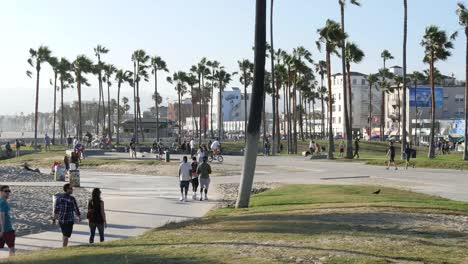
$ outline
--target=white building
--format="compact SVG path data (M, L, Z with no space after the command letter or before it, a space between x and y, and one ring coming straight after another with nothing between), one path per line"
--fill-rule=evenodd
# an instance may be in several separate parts
M351 72L352 106L352 126L354 134L358 132L362 135L369 125L369 84L367 80L367 75L356 72ZM332 75L332 94L334 98L332 123L333 125L333 131L334 135L344 135L345 129L344 109L343 86L343 81L342 74L340 73ZM376 84L374 84L371 91L372 99L372 121L373 119L372 130L374 135L379 128L380 109L381 95L380 91L376 89Z
M245 103L244 94L238 87L234 87L229 90L225 89L222 95L222 120L225 124L224 127L225 131L235 132L234 130L240 131L244 131L244 121L245 113L247 113L247 118L250 110L250 94L247 94L247 112L245 110ZM215 97L213 100L213 115L212 113L213 122L208 121L209 125L213 124L213 129L217 130L218 128L219 98L219 94L215 92Z

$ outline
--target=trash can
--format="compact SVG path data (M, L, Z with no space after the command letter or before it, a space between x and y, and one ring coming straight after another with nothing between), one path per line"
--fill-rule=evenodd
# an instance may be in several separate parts
M170 155L169 151L165 151L164 154L165 152L165 162L170 162Z
M72 187L80 187L80 171L78 170L71 170L68 172L69 176L69 183L70 183Z

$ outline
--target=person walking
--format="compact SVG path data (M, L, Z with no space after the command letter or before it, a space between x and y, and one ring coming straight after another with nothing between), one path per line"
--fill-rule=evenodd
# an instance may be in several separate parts
M135 142L132 140L129 145L129 148L131 159L135 159L137 158L136 153L136 149Z
M339 145L339 157L343 157L344 153L344 143L342 140Z
M198 163L201 163L203 159L203 158L205 155L205 151L203 147L204 146L199 146L199 148L197 152L197 157ZM196 168L195 169L196 171Z
M190 164L188 164L187 156L183 156L183 161L179 166L178 174L179 176L181 194L180 201L186 202L187 200L187 195L191 179L192 169Z
M69 134L67 140L67 145L68 149L72 149L73 147L73 139Z
M21 144L18 138L17 140L16 138L15 143L16 153L16 157L20 157L20 152Z
M408 165L410 165L410 160L412 156L413 150L414 149L411 149L409 144L407 143L404 150L406 162L405 164L405 168L406 170L408 169ZM413 165L413 169L415 167L414 163Z
M392 140L389 144L389 148L387 154L387 155L389 158L388 163L387 170L389 169L391 164L393 164L396 170L398 169L396 164L395 161L395 148Z
M354 145L355 152L353 156L353 158L357 156L358 160L359 158L359 152L360 148L359 143L359 139L355 139Z
M73 231L73 227L75 222L75 213L78 219L78 222L81 222L81 216L80 211L75 198L72 195L73 191L73 187L68 183L63 186L64 193L60 195L57 195L56 201L54 209L53 224L58 220L62 233L63 237L63 247L67 247L68 243Z
M310 154L313 155L315 152L315 142L312 140L310 140L309 147Z
M190 151L190 156L193 157L196 152L195 143L194 139L192 137L189 143Z
M0 229L1 227L0 234L0 248L4 249L5 243L9 249L9 256L11 257L15 255L15 232L12 225L10 214L10 207L7 201L9 199L11 192L9 186L5 185L0 187Z
M200 189L200 201L202 201L203 199L203 191L205 195L204 200L208 200L208 195L207 197L208 190L210 183L210 175L212 172L211 166L207 163L208 158L204 156L202 164L199 165L197 169L197 174L199 175Z
M51 139L48 135L49 134L46 134L44 139L45 145L45 151L50 151Z
M264 156L269 156L270 143L269 142L268 138L265 138L264 145Z
M191 169L191 175L192 179L191 179L193 194L192 199L195 200L197 199L197 192L199 184L198 174L197 173L197 169L199 164L196 157L194 157L192 158Z
M100 238L100 242L104 242L104 229L107 228L107 224L104 206L104 202L101 198L101 192L99 188L94 188L92 192L92 198L89 200L88 205L87 217L89 225L90 230L90 234L89 243L92 244L94 243L96 229L98 229L99 234Z

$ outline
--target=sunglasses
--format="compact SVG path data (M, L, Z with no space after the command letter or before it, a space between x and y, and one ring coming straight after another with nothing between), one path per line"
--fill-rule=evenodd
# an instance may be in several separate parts
M7 193L11 193L11 190L3 190L3 192Z

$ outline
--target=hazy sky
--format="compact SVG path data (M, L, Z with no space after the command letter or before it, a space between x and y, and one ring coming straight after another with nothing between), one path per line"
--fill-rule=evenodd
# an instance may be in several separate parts
M30 68L26 61L31 47L37 48L41 44L49 46L55 56L73 59L79 54L85 54L94 60L93 47L100 43L110 49L110 53L103 56L103 60L124 69L131 69L131 53L137 49L143 48L151 55L160 55L168 64L170 71L187 70L203 57L220 61L230 71L237 71L237 60L253 57L252 47L254 35L254 0L86 0L74 1L52 0L5 0L0 2L0 114L28 113L34 110L35 81L24 74ZM388 63L401 65L403 0L362 0L362 8L348 5L346 11L346 29L350 36L366 52L366 58L361 64L353 66L353 71L374 72L382 65L380 54L383 49L389 49L396 59ZM315 46L317 28L322 27L328 17L339 21L339 9L338 0L275 0L275 48L291 50L301 44L312 51L314 60L324 59L324 54L318 52ZM457 0L408 0L409 9L408 72L428 68L422 63L423 51L419 44L426 26L434 23L450 33L460 29L455 12ZM464 79L464 35L461 31L451 58L436 65L444 74L454 73L457 78ZM45 66L41 72L40 112L52 111L53 94L49 79L53 77L50 68ZM152 106L151 95L154 88L153 82L141 84L143 109ZM160 76L160 90L163 98L175 99L176 95L172 86L165 82L165 76ZM83 99L98 99L95 77L90 75L91 87L83 87ZM70 90L65 93L67 101L76 100L76 90ZM131 88L124 86L122 95L131 97ZM340 69L336 57L331 68L334 73ZM236 77L230 86L238 86L239 82ZM116 98L115 85L111 91Z

